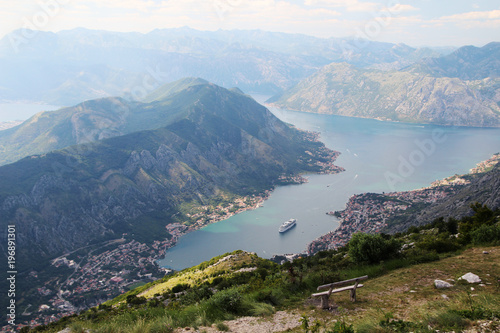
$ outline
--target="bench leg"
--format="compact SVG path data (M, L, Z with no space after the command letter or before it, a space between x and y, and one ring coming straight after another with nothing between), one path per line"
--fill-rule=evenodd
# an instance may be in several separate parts
M350 298L352 302L355 302L356 300L356 288L352 289L350 291Z
M321 305L322 309L329 309L329 296L327 295L322 295L321 298Z

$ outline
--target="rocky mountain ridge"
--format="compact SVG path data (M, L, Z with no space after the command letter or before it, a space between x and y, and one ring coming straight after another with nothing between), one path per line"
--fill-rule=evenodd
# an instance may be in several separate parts
M477 87L477 82L466 82L457 78L437 77L421 74L397 71L384 71L360 69L348 64L331 64L324 67L317 73L302 81L295 87L271 98L268 102L276 106L300 111L379 119L384 120L459 126L500 127L500 107L494 92L489 93L490 98L483 95ZM485 79L485 85L491 87L490 79Z
M500 42L492 42L482 47L464 46L447 55L440 57L426 58L403 70L415 73L423 73L428 74L434 77L450 77L459 78L463 80L481 80L487 78L500 78Z

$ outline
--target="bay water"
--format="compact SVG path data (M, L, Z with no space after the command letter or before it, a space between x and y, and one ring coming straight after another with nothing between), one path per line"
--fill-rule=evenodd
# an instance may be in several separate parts
M303 252L312 240L338 227L338 219L325 213L343 209L350 195L366 192L383 192L411 190L427 186L433 181L453 175L466 173L480 161L488 159L492 154L500 152L500 129L438 126L434 125L407 124L366 119L288 111L280 109L269 108L277 117L302 129L320 132L321 140L327 147L342 152L335 164L344 167L347 171L332 175L305 175L308 180L306 184L277 187L261 208L244 212L181 237L177 245L166 252L166 257L158 262L161 266L178 270L196 265L215 256L239 249L257 253L260 257L269 258L275 254L298 253ZM290 218L297 218L297 226L284 234L278 232L279 225Z

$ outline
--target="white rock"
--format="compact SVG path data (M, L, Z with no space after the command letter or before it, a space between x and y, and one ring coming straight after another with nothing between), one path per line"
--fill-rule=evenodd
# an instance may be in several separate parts
M441 297L446 300L449 300L449 297L447 295L443 294L442 293Z
M470 283L480 283L481 281L481 279L476 275L470 272L461 277L460 280L465 280Z
M435 287L438 289L450 288L454 286L449 283L448 282L437 279L434 282Z

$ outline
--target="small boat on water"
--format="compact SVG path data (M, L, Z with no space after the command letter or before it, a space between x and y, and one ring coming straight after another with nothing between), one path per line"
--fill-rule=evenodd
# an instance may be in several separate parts
M279 232L282 233L283 233L289 230L295 226L296 224L296 219L291 219L289 220L284 222L279 228Z

